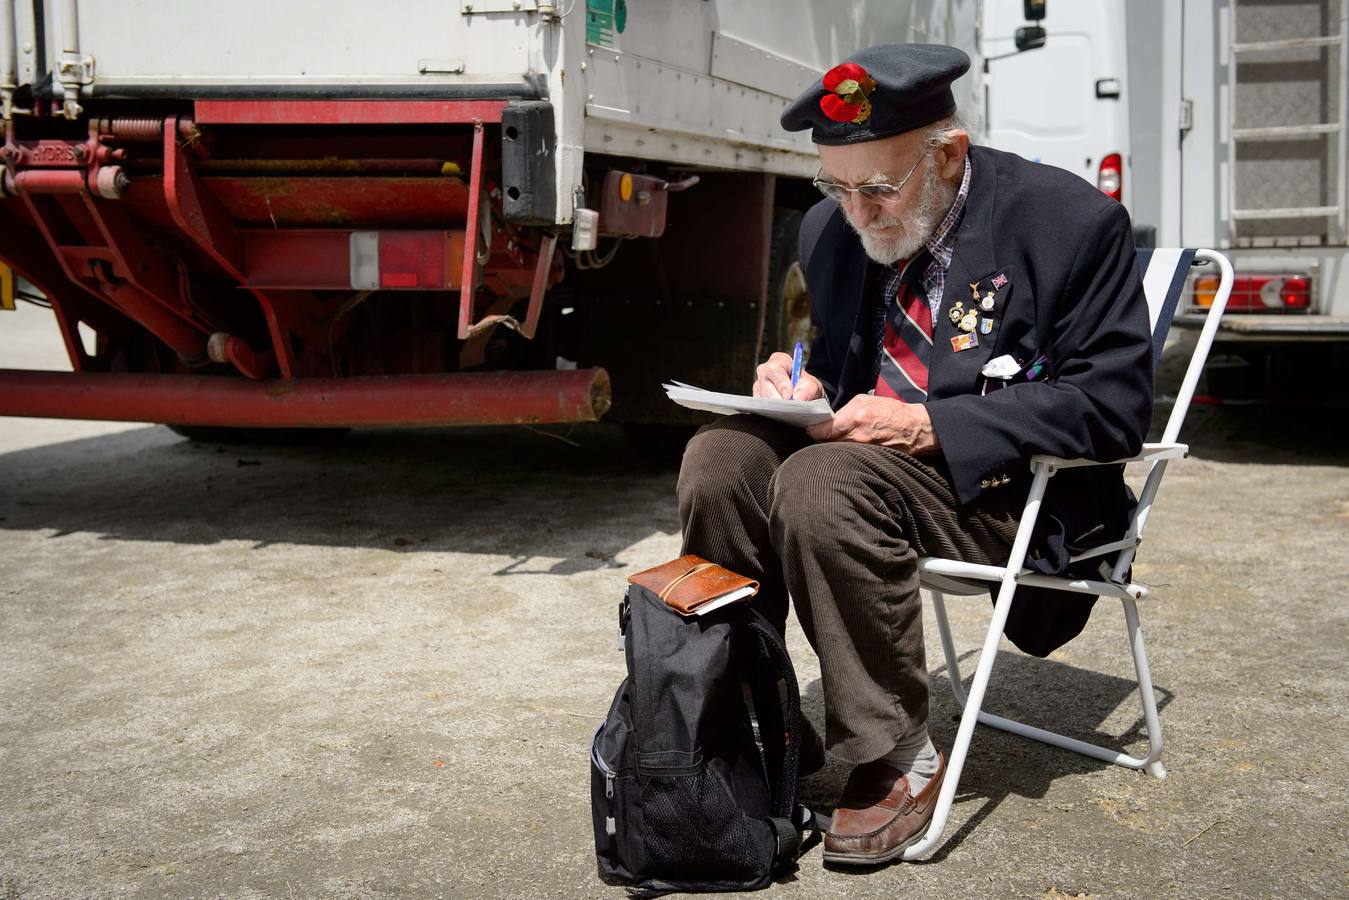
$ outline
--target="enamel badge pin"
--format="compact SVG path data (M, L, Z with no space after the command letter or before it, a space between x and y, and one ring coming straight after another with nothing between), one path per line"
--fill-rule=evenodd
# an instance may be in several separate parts
M993 278L991 283L996 290L999 290L1008 283L1008 277L1003 273L999 273Z
M950 338L951 345L954 352L958 352L976 347L978 346L978 335L970 331L970 333L963 333Z

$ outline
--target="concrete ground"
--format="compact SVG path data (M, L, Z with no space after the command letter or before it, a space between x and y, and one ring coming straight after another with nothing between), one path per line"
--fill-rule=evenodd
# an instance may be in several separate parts
M678 553L673 471L635 458L612 427L355 433L340 443L292 449L190 442L161 427L0 419L0 898L137 896L202 897L622 897L595 879L588 804L587 742L624 670L614 643L615 613L626 575ZM1185 434L1195 455L1171 468L1136 573L1156 588L1142 609L1167 739L1163 781L981 728L977 733L945 841L929 860L857 875L823 870L817 847L769 894L784 897L1292 897L1349 895L1344 708L1349 539L1349 452L1333 415L1200 407ZM1136 753L1145 745L1118 608L1102 601L1085 633L1046 662L1001 652L988 706ZM0 313L0 367L62 367L61 348L46 312ZM957 645L971 672L989 609L982 599L952 602ZM949 748L958 711L949 696L930 619L934 740ZM811 718L822 722L819 668L794 625L791 640ZM803 785L807 799L830 802L847 774L836 761Z

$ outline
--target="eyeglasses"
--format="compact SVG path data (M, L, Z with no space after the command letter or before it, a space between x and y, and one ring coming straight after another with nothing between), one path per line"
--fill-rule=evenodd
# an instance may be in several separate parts
M858 193L865 199L874 203L885 203L895 199L921 163L928 157L922 154L899 183L883 182L863 184L857 187L850 187L834 182L821 179L823 170L822 166L813 181L816 188L826 197L840 204L844 203L849 193Z

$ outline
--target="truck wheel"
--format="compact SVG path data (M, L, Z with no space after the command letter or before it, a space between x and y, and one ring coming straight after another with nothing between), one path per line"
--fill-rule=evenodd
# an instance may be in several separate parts
M172 431L189 440L200 443L235 444L257 444L277 446L319 444L341 439L351 430L346 428L250 428L215 426L171 425L166 426Z
M769 272L768 295L760 359L765 359L774 352L781 351L791 354L796 342L802 342L808 348L814 333L810 318L810 300L804 275L799 258L798 238L803 214L795 210L779 209L774 214Z

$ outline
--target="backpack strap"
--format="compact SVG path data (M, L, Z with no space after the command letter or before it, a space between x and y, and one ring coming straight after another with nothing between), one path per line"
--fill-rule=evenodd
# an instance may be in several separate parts
M788 744L783 759L781 775L784 783L775 793L775 814L766 820L776 835L776 851L773 865L775 870L793 863L830 828L830 817L795 803L795 788L799 770L801 719L799 688L791 661L781 636L775 627L753 607L747 607L747 625L758 639L761 649L785 682L786 686ZM808 842L805 837L808 832L812 836Z
M798 778L801 735L800 721L801 717L799 689L794 670L784 643L776 628L753 607L748 607L747 627L756 635L761 648L785 683L786 695L785 724L788 736L788 742L783 755L780 790L774 791L774 815L790 823L795 811L795 785Z
M784 865L796 862L801 853L802 845L802 833L795 822L790 819L777 817L771 817L766 820L774 830L776 838L776 847L773 864L774 871Z

